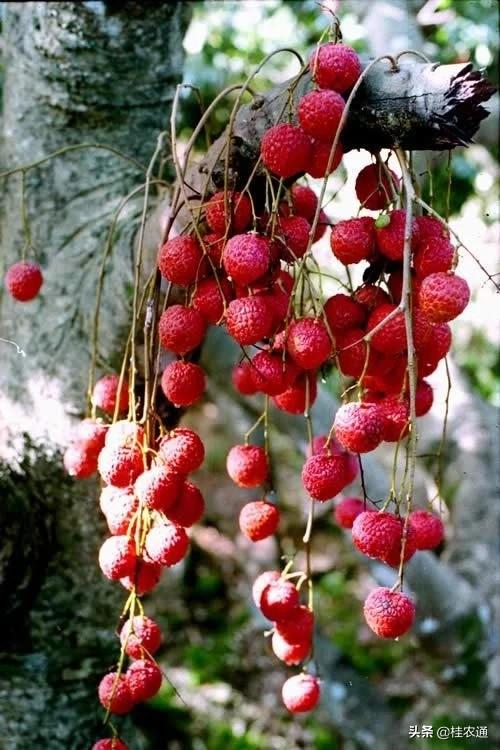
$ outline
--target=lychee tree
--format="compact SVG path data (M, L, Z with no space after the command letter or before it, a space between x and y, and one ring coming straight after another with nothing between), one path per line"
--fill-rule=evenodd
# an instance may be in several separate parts
M56 245L63 253L80 252L82 232L94 238L83 278L67 278L75 296L94 292L95 305L77 345L88 349L89 378L85 389L81 377L73 378L67 395L87 403L87 414L74 431L64 455L66 473L79 479L101 476L100 507L111 535L100 546L98 561L103 575L128 590L114 615L118 625L111 668L100 680L98 691L109 736L94 747L121 747L116 718L158 693L163 677L154 657L162 634L144 609L143 596L155 588L164 568L176 565L189 553L189 531L202 517L206 502L190 475L202 466L205 448L196 431L179 425L184 410L201 400L208 381L216 382L232 358L232 382L238 396L250 397L257 418L227 455L227 472L237 487L259 489L259 497L242 507L239 530L253 543L280 532L280 502L273 483L273 433L284 418L290 430L301 430L305 451L301 476L307 510L301 548L255 580L253 600L268 621L274 655L294 669L282 688L283 704L293 714L315 709L327 678L316 650L312 554L315 512L333 498L338 525L352 531L353 544L363 554L394 569L390 585L377 587L365 598L364 615L368 626L381 638L396 638L410 631L417 607L427 607L416 575L407 577L406 564L418 551L435 549L442 541L440 477L448 409L443 410L442 444L436 456L436 494L430 508L414 509L419 421L431 408L434 390L426 380L452 345L449 325L466 307L470 295L467 282L455 272L461 252L470 252L422 195L412 167L411 153L424 149L445 150L469 143L486 111L482 105L493 93L490 84L469 65L435 66L414 50L363 61L343 42L336 17L305 62L292 48L276 51L296 58L298 73L276 89L257 96L251 86L267 59L241 85L222 92L208 107L180 157L176 128L182 85L175 90L169 128L161 131L161 102L145 112L148 88L141 80L142 103L128 100L136 58L130 54L119 108L131 117L125 126L141 135L142 150L131 155L120 140L58 144L57 131L47 136L46 152L3 171L4 179L20 179L18 220L23 234L21 257L6 273L6 289L17 303L39 299L41 265L32 262L42 239L51 242L54 220L46 204L33 206L38 170L49 170L56 208L74 179L77 189L70 205L88 195L105 209L98 224L76 226ZM103 18L95 10L34 3L34 19L18 6L11 10L9 34L26 24L27 39L46 23L49 40L68 30L68 48L78 39L84 56L91 27L113 55L116 20L128 29L123 48L142 46L145 29L150 31L152 51L142 75L158 90L165 91L162 45L153 32L159 22L182 28L182 4L139 8L134 4L108 5ZM80 99L77 72L64 91L54 85L65 127L74 116L82 136L101 125L93 96L108 114L107 89L101 92L96 80L108 49L91 44L89 99ZM323 206L329 178L347 150L364 147L372 156L355 181L358 203L352 217L333 223ZM33 331L41 341L39 361L25 358L30 371L29 388L44 391L46 374L61 378L68 367L64 343L67 309L57 330L38 313ZM234 103L226 130L200 159L192 159L193 144L220 99L232 95ZM326 298L322 288L328 273L311 250L328 230L331 251L345 268L334 294ZM394 444L392 471L385 491L371 480L377 469L364 458L383 443ZM330 399L315 421L313 417L319 382L334 369L339 373L339 405ZM117 200L99 198L97 151L117 160L120 178L106 171ZM117 255L130 250L130 297L128 309L121 309L124 283L109 276L109 266L123 272ZM51 263L43 308L58 307L58 267ZM169 191L168 212L151 213L153 191ZM210 367L202 357L209 327L213 327ZM171 192L165 169L170 152L175 177ZM81 528L85 536L95 535L91 512ZM54 103L42 96L39 104L52 118ZM77 184L82 165L72 160L77 154L87 172L84 185ZM35 130L16 138L25 150ZM20 340L15 324L4 342ZM352 280L359 264L365 269L359 284ZM304 182L304 175L317 180L317 192ZM174 48L180 41L173 31L167 42ZM105 588L106 611L115 599ZM357 480L359 496L345 491ZM62 226L74 215L59 211ZM73 746L87 747L87 735ZM130 183L121 178L130 166ZM105 246L97 259L98 240ZM24 107L34 103L26 93Z

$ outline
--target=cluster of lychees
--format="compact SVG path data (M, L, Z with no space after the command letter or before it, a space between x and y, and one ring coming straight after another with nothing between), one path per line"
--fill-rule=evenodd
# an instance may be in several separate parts
M411 224L411 279L404 277L407 213L393 206L400 192L399 179L380 159L361 170L356 181L356 193L362 208L379 212L378 216L357 216L334 224L330 238L332 254L345 266L366 262L363 285L321 301L316 291L308 262L312 245L324 235L329 221L312 189L295 181L303 175L326 180L343 158L338 129L345 120L346 96L361 76L361 63L353 49L337 42L319 46L308 63L315 88L290 107L288 120L268 128L261 141L259 191L251 184L240 190L227 186L204 201L180 235L168 238L159 249L157 264L162 279L185 290L184 301L168 305L157 322L159 344L176 357L162 372L161 389L175 407L189 407L202 399L207 379L196 355L210 325L222 326L243 351L232 372L232 384L241 395L265 394L264 420L267 424L269 399L277 410L306 417L317 396L317 377L333 366L357 385L357 400L344 402L336 412L329 435L311 437L301 479L312 505L338 497L358 476L361 455L385 442L397 443L413 433L411 403L418 418L431 409L434 390L426 380L452 345L449 323L462 312L469 300L468 284L453 272L458 259L445 225L433 216L417 216ZM126 378L110 374L97 381L92 394L93 416L79 425L63 460L70 475L83 479L98 472L104 484L99 502L111 534L99 551L99 565L107 579L120 581L131 593L124 611L128 618L120 633L122 648L117 670L104 676L99 687L99 698L106 711L122 715L160 690L161 672L153 657L162 640L158 626L144 615L139 597L157 585L162 569L182 561L190 546L186 529L201 519L205 503L199 489L186 478L204 462L204 446L196 432L182 427L167 432L137 421L134 398ZM367 499L348 497L337 503L333 514L341 527L352 530L353 543L363 554L398 568L420 549L434 549L444 539L441 519L424 509L402 515L398 500L391 496L380 510L367 506ZM307 604L301 603L301 585L306 579L312 588L310 571L289 573L289 566L283 571L265 571L252 587L255 604L272 624L272 650L289 667L306 663L313 651L314 618L311 594ZM239 488L262 488L260 499L247 503L239 514L240 531L254 543L275 534L281 517L270 490L270 446L249 444L249 431L243 444L233 446L227 457L227 473ZM397 637L410 630L416 605L397 585L393 589L376 588L363 606L367 623L380 637ZM284 704L293 713L312 710L320 698L320 680L305 669L284 682L282 693ZM43 280L38 265L21 260L7 271L6 286L16 300L27 301L36 297ZM97 742L93 750L127 750L123 742L116 737ZM415 353L409 351L407 336L409 313ZM416 370L416 392L408 373ZM125 654L132 662L123 672ZM401 300L409 280L410 294Z
M159 325L162 344L183 356L201 343L207 324L223 325L245 354L232 373L233 386L243 395L266 394L276 408L292 414L306 414L316 399L318 373L336 364L343 376L354 378L359 386L360 400L342 405L337 411L330 435L315 440L302 472L303 484L311 499L322 502L338 496L355 478L358 471L357 455L374 450L382 442L398 442L409 434L411 427L406 326L402 300L406 212L400 209L388 210L400 192L399 178L380 161L364 168L356 179L356 193L363 208L381 212L378 217L363 216L336 223L329 240L334 256L345 265L367 262L366 282L349 294L337 293L321 304L314 291L305 260L313 243L322 236L328 220L311 189L294 181L303 174L324 179L338 166L343 152L334 142L345 105L343 95L353 87L362 70L355 51L341 44L324 44L314 54L309 63L316 89L299 99L295 114L299 124L284 121L268 129L261 141L261 159L274 201L262 203L262 196L228 190L215 193L203 207L203 220L194 233L168 240L159 253L159 267L164 279L192 290L189 304L168 308ZM424 377L432 373L451 346L449 322L462 312L470 297L467 283L453 272L457 257L443 223L427 215L414 218L411 235L411 314L417 371L416 416L424 416L432 406L434 392ZM442 539L442 521L425 510L412 513L408 523L396 513L370 511L363 500L359 524L366 523L359 535L352 533L359 550L397 567L417 550L434 548ZM299 591L287 577L273 570L257 580L255 601L265 616L275 623L272 644L275 654L288 665L303 663L310 653L314 618L309 606L299 603ZM267 447L247 443L232 447L227 458L227 471L238 487L263 489L263 498L245 504L239 516L241 532L254 543L276 532L280 518L275 502L266 497L270 467ZM364 604L367 622L379 636L396 637L410 629L414 615L414 603L404 593L377 588ZM163 380L164 393L174 402L189 405L201 395L204 381L199 366L176 362ZM310 710L319 698L319 684L316 678L303 673L287 681L282 696L290 711ZM310 306L297 291L308 285ZM364 538L374 538L373 546L364 544Z
M198 435L192 430L180 427L159 436L153 445L147 443L146 430L133 420L121 419L108 425L100 419L86 419L76 427L73 443L65 450L64 463L69 474L78 478L89 477L97 471L105 485L101 491L100 505L111 535L102 545L99 552L99 564L104 576L113 581L118 581L131 593L125 609L127 619L120 633L122 650L117 671L106 674L99 685L99 700L108 713L121 714L129 712L135 704L153 697L161 687L162 673L153 656L160 644L161 634L158 625L144 615L139 597L153 589L159 581L163 568L173 566L182 560L188 552L189 538L186 530L200 519L204 511L204 500L200 490L186 478L201 466L204 459L204 446ZM94 388L92 397L93 407L108 415L120 415L129 408L129 385L114 374L100 378ZM115 738L111 740L99 740L94 750L114 747L126 748L121 741ZM132 661L126 672L122 672L123 658L126 654ZM134 615L137 607L142 614Z

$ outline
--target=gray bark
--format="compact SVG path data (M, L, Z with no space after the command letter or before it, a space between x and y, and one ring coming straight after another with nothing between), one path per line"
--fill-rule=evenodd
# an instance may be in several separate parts
M351 104L345 125L340 138L345 150L364 148L375 153L382 148L400 147L411 150L446 149L470 143L481 122L489 114L483 104L493 95L494 89L484 77L469 64L447 65L438 66L423 62L414 56L404 56L397 62L396 69L388 59L380 60L368 70ZM287 119L292 81L288 81L241 109L236 117L231 140L231 176L238 185L244 185L257 159L263 134L270 126ZM228 134L224 133L203 162L203 169L212 169L213 182L218 187L224 184L225 158L217 159ZM310 72L305 72L293 89L293 104L313 88ZM196 175L191 175L188 183L197 182Z
M3 655L0 670L0 746L5 750L35 745L53 750L88 748L103 732L95 685L117 655L117 644L109 629L121 607L124 591L101 579L95 560L102 533L93 482L73 483L61 477L59 455L52 456L50 473L46 469L47 459L37 453L32 465L18 475L6 469L7 497L0 510L1 535L9 540L0 559L0 578L11 637L1 642L11 655ZM173 90L181 76L183 36L189 11L185 4L124 2L46 3L7 3L4 30L5 70L1 170L30 163L61 147L84 142L108 144L147 164L160 130L167 126ZM2 455L13 455L5 440L25 428L52 444L65 441L70 415L83 411L89 353L89 337L98 269L110 218L124 194L145 180L139 169L105 150L85 149L65 154L28 173L26 182L33 241L46 276L42 294L33 302L22 306L2 298L2 336L16 340L28 355L23 359L3 343L0 394ZM112 259L107 266L102 320L100 360L115 365L130 318L133 239L141 199L130 206L119 225ZM2 189L1 256L5 267L19 258L22 245L19 175L14 175ZM134 748L144 748L144 742L129 728L128 738ZM58 479L47 485L47 473Z

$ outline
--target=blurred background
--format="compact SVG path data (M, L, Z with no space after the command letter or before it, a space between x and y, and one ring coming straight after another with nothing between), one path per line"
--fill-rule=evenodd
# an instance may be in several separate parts
M158 657L167 679L158 697L133 711L138 734L124 720L123 737L136 736L132 750L424 750L444 747L459 750L500 747L500 669L499 500L497 491L499 445L497 428L500 387L498 292L488 275L499 281L498 97L487 103L492 112L469 149L420 155L416 168L422 192L461 237L459 272L472 286L472 302L453 327L454 347L449 363L452 385L448 399L448 375L443 363L429 379L435 390L434 408L421 424L416 504L423 507L432 499L443 512L447 541L434 553L419 553L408 567L406 585L419 601L419 618L413 633L399 641L378 640L365 625L361 606L371 588L393 582L393 572L358 557L348 536L333 523L331 502L318 510L313 539L313 562L318 629L316 654L324 686L322 706L310 716L290 718L282 708L281 685L291 673L273 657L265 623L251 601L251 583L262 570L278 567L301 547L307 502L299 480L307 437L303 418L272 414L271 438L277 493L284 514L280 537L251 545L238 532L239 510L254 494L237 489L225 474L228 447L239 441L263 407L259 399L242 401L231 387L229 372L234 353L216 330L209 335L202 358L211 376L206 401L187 413L182 423L199 431L207 447L207 459L195 480L205 495L208 513L193 530L191 555L164 576L158 589L145 600L146 613L159 621L166 638ZM66 715L74 726L101 725L94 685L116 653L116 639L111 629L120 606L94 563L105 529L103 519L96 535L95 485L81 483L78 488L50 461L28 450L19 472L0 463L0 492L7 499L6 527L13 522L34 567L44 553L29 547L32 526L22 520L21 507L51 509L62 527L59 537L48 524L40 545L56 549L59 556L29 617L32 639L22 666L29 687L16 724L43 748L84 747L79 738L65 739ZM281 47L292 47L306 57L331 20L314 0L205 1L188 3L192 16L183 41L185 55L183 81L199 88L204 107L223 89L246 78L265 56ZM343 38L366 58L413 48L442 63L472 63L498 85L498 1L490 0L324 0L340 16ZM84 313L74 315L75 340L62 328L54 360L77 339L74 361L86 369L89 302L95 287L94 267L102 249L110 218L124 191L108 200L104 184L95 187L103 173L110 184L122 180L121 163L109 174L91 162L91 186L77 182L87 166L75 161L71 170L60 167L53 184L60 190L33 219L36 233L49 215L67 227L62 264L74 269L77 289L54 262L59 311L75 297ZM42 398L44 411L30 413L30 435L37 437L53 428L53 442L62 446L83 403L83 387L70 395L48 379L28 380L31 391ZM349 152L329 182L324 206L333 224L358 212L353 179L371 157L367 151ZM89 107L71 111L68 128L82 124L83 140L123 138L127 150L132 147L118 117L102 135L104 117L94 116L93 91ZM27 745L7 745L2 727L14 726L17 697L12 686L21 670L16 660L0 668L0 700L9 705L3 725L0 706L0 749L17 750ZM103 338L116 343L117 320L128 325L131 291L122 268L109 284L122 306L106 311ZM252 85L264 92L297 72L297 60L284 51L268 61ZM312 416L316 433L326 432L331 423L340 384L334 372L326 378ZM382 449L364 463L369 495L385 497L393 452ZM200 100L191 90L183 91L178 119L179 151L185 145L200 117ZM324 273L323 294L334 294L345 270L334 263L327 236L314 249ZM224 130L235 98L223 99L196 145L195 158ZM74 214L60 210L75 184L81 192L82 217L93 198L91 220L74 230ZM64 641L76 663L46 658L43 626L49 622L53 639ZM436 738L437 727L488 727L489 737ZM5 423L24 425L23 403L3 402ZM57 718L48 726L49 740L32 726L53 710ZM434 736L408 739L410 726L434 726ZM72 348L63 364L62 382L74 377ZM98 15L103 3L51 4L82 7ZM445 407L449 414L446 446L440 449ZM22 604L29 583L14 578ZM61 580L66 595L74 586L81 599L67 600L60 592ZM141 205L124 216L123 224L140 215ZM87 693L79 704L74 695L83 685ZM149 159L155 141L141 146ZM347 494L358 495L362 489L354 482ZM77 269L90 269L80 285ZM156 111L147 127L159 128ZM65 116L51 113L58 128ZM18 201L11 200L10 211L19 213ZM11 135L21 123L10 119ZM118 239L132 244L126 230ZM43 688L31 688L36 677ZM43 191L43 179L33 189ZM319 182L307 183L319 192Z

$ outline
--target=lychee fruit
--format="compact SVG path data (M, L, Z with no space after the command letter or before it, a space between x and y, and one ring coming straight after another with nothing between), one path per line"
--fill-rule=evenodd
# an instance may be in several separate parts
M268 477L269 471L268 461L264 447L253 445L235 445L229 451L226 462L226 466L228 474L233 481L239 486L245 488L253 488L258 486L264 484Z
M35 298L38 294L43 283L43 277L41 269L37 263L30 261L18 261L9 267L5 276L5 285L10 295L16 300L22 302L28 302Z
M415 606L413 601L410 597L403 593L396 592L384 587L378 587L369 594L364 604L364 615L367 623L376 635L385 638L398 638L410 630L415 617Z
M361 63L355 50L348 46L340 43L327 43L318 47L312 54L309 61L309 65L313 79L321 89L328 89L342 93L352 88L361 74Z
M172 566L178 563L186 556L189 546L189 539L184 528L172 523L155 526L147 533L145 541L145 550L149 559L153 562L163 566Z
M312 711L316 706L320 697L320 684L317 678L310 675L301 673L293 676L286 680L282 688L282 697L285 707L292 713L302 713Z
M287 123L282 123L269 128L264 134L261 144L261 156L263 164L271 172L279 177L286 179L306 171L308 167L311 153L311 141L305 132L300 128Z
M280 518L280 514L278 508L274 505L264 500L259 500L245 504L240 512L239 521L239 526L241 531L250 541L255 542L262 540L274 534L279 524Z
M201 366L191 362L174 361L167 366L162 374L161 387L167 399L176 407L185 407L190 406L200 400L205 390L206 383L205 372Z

